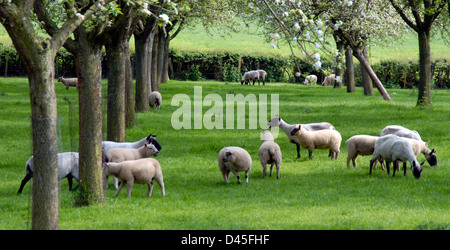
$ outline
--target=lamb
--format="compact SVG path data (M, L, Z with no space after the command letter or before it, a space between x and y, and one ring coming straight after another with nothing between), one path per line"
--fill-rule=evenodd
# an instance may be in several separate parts
M435 149L431 150L428 147L429 142L425 143L421 138L420 134L416 131L397 125L389 125L382 129L380 136L382 136L390 134L394 134L400 137L402 137L416 140L417 142L411 141L416 157L421 152L422 152L430 165L433 166L437 165L437 157L435 153Z
M162 103L162 97L159 91L153 91L149 96L149 103L150 107L154 108L158 108L159 109Z
M256 70L252 70L254 71L249 71L244 74L241 80L241 85L243 85L244 81L246 85L248 85L250 81L253 81L253 85L254 85L256 80L258 80L258 83L260 83L260 73Z
M354 167L355 168L357 167L356 160L357 156L360 155L372 155L374 151L375 141L379 138L378 136L364 135L355 135L351 137L344 143L346 143L348 152L347 161L347 167L351 166L350 165L350 161L351 159ZM384 166L383 161L380 161L381 165L384 171ZM375 164L375 169L376 167L376 162Z
M59 77L58 80L58 82L62 82L66 87L66 91L71 86L78 88L78 78L69 78Z
M334 126L327 122L316 123L302 124L289 124L283 121L279 116L280 115L276 115L275 117L270 120L267 124L269 128L274 127L280 127L288 137L291 143L296 144L297 156L297 158L300 158L300 143L296 135L291 135L291 131L294 129L295 125L302 125L302 126L305 130L312 131L320 130L325 129L330 129L335 130Z
M301 146L309 151L309 158L312 159L312 153L314 149L330 149L330 155L332 160L338 158L340 151L340 146L342 138L339 132L335 130L329 130L308 131L304 129L302 125L295 125L294 129L291 131L291 135L296 135L298 138Z
M304 85L316 85L317 81L317 76L315 75L309 75L305 78Z
M336 78L335 74L331 74L327 76L326 76L324 80L321 85L324 86L326 86L330 84L330 83L334 83L335 81L335 76Z
M148 186L148 192L147 197L151 197L153 188L153 180L154 178L161 188L162 196L165 196L165 191L162 172L160 164L156 159L152 158L144 158L142 159L134 160L117 163L112 162L104 163L104 173L106 177L112 175L118 178L121 182L119 188L113 197L117 197L120 192L126 183L127 187L127 197L131 197L131 190L134 183L147 184Z
M392 162L395 164L393 172L393 176L395 176L395 172L399 165L399 161L404 162L409 161L411 165L414 176L419 179L422 171L422 164L419 164L413 151L413 149L410 143L407 139L395 135L389 134L381 137L376 141L373 156L370 162L370 170L369 174L373 173L372 172L372 167L374 162L381 157L382 159L386 161L388 175L390 170L390 165ZM404 169L404 175L406 175L406 166Z
M58 178L58 182L59 181L67 177L69 185L69 190L72 191L72 177L79 182L79 163L78 165L79 154L76 152L67 152L63 153L58 153L57 156ZM23 189L25 185L33 176L33 155L27 161L25 167L25 171L26 175L22 181L19 189L18 194L22 193Z
M277 179L281 178L280 177L280 167L282 160L282 154L279 145L274 142L273 134L272 136L273 131L265 131L261 130L262 136L262 140L263 142L259 149L258 154L261 164L263 168L263 173L262 178L265 178L266 172L266 166L268 163L271 164L270 171L270 176L272 176L273 165L275 164L277 169Z
M159 150L157 151L161 151L161 147L157 140L155 139L156 135L154 135L150 134L150 135L138 141L134 142L123 142L103 141L102 144L102 148L105 153L107 153L110 149L115 148L137 148L141 147L145 144L153 144Z
M145 144L141 147L137 149L131 148L114 148L110 150L106 153L106 156L109 160L109 162L121 162L129 160L135 160L152 156L156 157L159 152L155 146L155 145L151 144Z
M225 182L228 183L229 175L230 171L235 175L239 184L240 184L240 176L238 172L245 171L245 180L248 184L248 173L250 172L252 164L252 160L249 153L245 149L238 147L230 146L232 147L225 147L220 150L218 157L218 162L219 168L222 173Z

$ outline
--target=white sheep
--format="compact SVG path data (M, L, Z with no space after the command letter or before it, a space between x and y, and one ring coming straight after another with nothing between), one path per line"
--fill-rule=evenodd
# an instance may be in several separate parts
M150 107L154 108L158 108L159 109L162 103L162 97L159 91L153 91L149 96L149 103Z
M244 81L246 85L248 85L250 81L253 81L253 86L254 84L257 79L259 84L260 74L257 70L252 70L254 71L249 71L245 73L244 74L241 80L241 85L243 85Z
M159 152L155 146L155 145L151 144L145 144L141 147L137 149L131 148L114 148L110 150L106 153L107 159L108 157L109 162L121 162L129 160L135 160L152 156L156 157Z
M373 173L372 172L372 168L373 164L376 160L380 158L386 161L387 172L389 175L390 169L390 165L393 161L394 165L393 176L395 176L395 172L399 167L399 162L404 162L409 161L412 168L413 174L416 178L420 178L422 170L422 164L419 164L413 151L413 149L410 143L407 139L395 135L389 134L381 137L376 141L373 156L370 162L370 170L369 174ZM404 168L404 175L406 175L406 168Z
M58 182L59 181L67 177L69 185L69 190L73 190L72 187L72 177L79 182L79 154L76 152L66 152L64 153L58 153L57 156L58 178ZM27 161L25 165L25 171L26 175L22 181L19 189L17 193L21 193L25 185L33 176L33 155Z
M271 164L270 171L270 176L272 176L273 165L275 164L277 169L277 179L281 178L280 177L280 168L282 160L282 154L280 148L278 144L274 142L274 137L273 139L272 131L265 131L261 130L261 138L263 142L258 151L258 154L263 170L262 178L265 178L267 166L267 164Z
M365 135L355 135L351 137L346 141L346 142L348 154L347 159L347 167L351 166L350 165L350 161L351 159L354 167L355 168L357 167L356 160L357 156L360 155L364 155L364 156L373 154L376 140L380 137L377 136ZM380 161L381 165L384 171L384 166L383 161ZM378 163L375 163L375 169L377 164Z
M285 122L278 116L280 115L276 115L275 117L270 120L267 124L269 128L276 127L280 127L284 132L287 136L291 143L296 144L297 156L297 158L300 158L300 143L296 135L291 135L291 131L294 129L295 125L302 125L302 126L305 130L312 131L320 130L325 129L330 129L335 130L334 126L327 122L316 123L302 124L289 124Z
M291 135L296 135L298 138L301 146L309 151L309 158L312 159L312 153L314 149L328 149L331 151L330 154L332 160L338 158L340 151L340 146L342 138L339 132L335 130L330 130L330 129L314 131L308 131L304 129L302 125L296 125L292 131L291 130Z
M127 197L131 197L131 190L134 183L147 184L148 186L148 192L147 197L151 197L153 188L153 180L154 178L161 188L162 196L165 196L165 191L162 172L160 164L156 159L152 158L144 158L142 159L134 160L117 163L111 162L104 164L104 172L105 176L113 175L121 181L121 184L116 192L113 197L119 196L118 195L126 183L127 187Z
M398 135L396 136L412 139L417 140L417 143L411 142L413 147L414 152L417 153L416 156L421 152L423 153L428 163L432 166L438 165L437 164L437 157L435 153L435 149L431 150L428 147L429 142L424 142L421 138L420 134L416 131L415 130L411 130L402 126L396 125L389 125L382 129L380 136L391 134Z
M59 77L58 80L58 82L62 82L66 87L66 90L71 86L78 88L78 78L69 78Z
M258 80L259 78L258 82L258 86L260 84L259 81L259 80L262 80L264 86L265 84L265 79L267 75L267 72L263 70L257 70L259 74L259 77Z
M317 81L317 76L315 75L309 75L305 78L304 85L316 85Z
M326 86L330 84L330 83L334 83L335 81L335 76L336 78L335 74L331 74L327 76L326 76L324 80L321 85L324 86Z
M238 172L245 171L245 179L248 184L248 175L251 169L252 164L252 160L249 153L245 149L238 147L231 146L229 147L225 147L220 150L218 157L218 162L219 168L222 173L224 179L226 183L229 183L228 178L229 180L229 175L230 171L235 175L239 184L240 184L240 176Z

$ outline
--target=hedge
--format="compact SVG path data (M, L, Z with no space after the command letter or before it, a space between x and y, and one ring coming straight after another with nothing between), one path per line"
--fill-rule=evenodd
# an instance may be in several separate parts
M279 57L264 55L251 55L235 54L227 52L187 52L171 49L169 53L170 59L170 75L171 79L183 80L198 80L205 79L232 82L240 81L244 72L255 69L263 69L267 71L268 75L266 81L271 82L303 82L304 77L308 74L316 74L320 80L324 78L323 74L313 69L312 64L302 59L297 59L303 77L297 78L294 77L296 70L295 64L291 57ZM413 62L383 61L372 65L372 67L379 78L386 88L410 88L418 86L419 78L419 62ZM6 46L0 43L0 76L26 76L26 71L13 46ZM55 58L55 71L56 76L61 76L72 77L76 75L75 59L73 55L62 48ZM437 60L432 62L432 70L433 74L434 88L450 88L450 62L443 60ZM355 63L356 84L359 85L361 79L359 65ZM107 76L106 57L104 54L102 66L104 76ZM322 67L327 68L331 68L331 63L324 61ZM132 65L134 66L135 56L134 51L131 56Z

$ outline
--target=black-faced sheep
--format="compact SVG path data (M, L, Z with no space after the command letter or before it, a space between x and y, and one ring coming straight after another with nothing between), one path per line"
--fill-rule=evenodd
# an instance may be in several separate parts
M78 88L78 78L69 78L59 77L58 80L58 82L62 82L66 87L66 90L71 86Z
M221 172L226 183L229 183L229 175L230 171L235 175L239 184L240 184L240 176L238 172L245 171L245 179L248 184L248 173L250 172L252 164L252 160L248 152L244 149L239 147L235 147L231 146L232 147L226 147L220 150L218 157L218 162L219 168Z
M263 169L262 179L266 177L267 164L271 164L270 171L270 176L272 176L273 165L275 164L277 169L277 179L281 178L280 177L280 168L282 160L282 154L280 148L278 144L274 142L274 139L271 131L261 131L261 138L263 142L258 151L258 155Z
M375 161L380 158L386 161L387 172L389 175L390 169L390 165L392 162L395 164L393 172L393 176L395 176L395 172L399 167L399 163L409 161L412 168L413 174L416 178L420 178L422 170L421 164L417 160L410 143L407 139L395 135L389 134L381 137L376 141L373 156L370 162L370 170L369 174L373 173L372 172L372 167ZM406 168L404 168L404 175L406 175Z
M152 108L157 108L159 109L162 103L162 97L159 91L153 91L149 96L149 106Z
M76 152L67 152L63 153L58 153L57 156L58 178L58 182L63 179L67 177L69 185L69 190L73 190L72 187L72 177L79 182L79 154ZM26 175L22 181L20 187L18 191L19 195L22 192L25 185L33 176L33 155L27 161L25 165L25 171Z
M328 130L309 131L305 130L302 125L296 125L292 131L291 130L291 135L296 135L298 138L301 146L309 151L309 158L312 159L312 153L314 149L328 149L331 151L330 155L332 160L338 158L340 151L340 146L342 138L338 131L334 130L326 129Z
M156 159L152 158L137 159L139 160L126 161L118 163L111 162L107 163L104 163L104 172L105 176L113 175L121 181L121 184L116 192L113 197L119 196L118 195L126 183L127 187L127 197L131 197L131 190L134 183L147 184L148 186L148 190L147 197L151 197L153 188L153 180L154 178L161 188L162 196L165 196L165 189L163 180L163 176L160 164Z

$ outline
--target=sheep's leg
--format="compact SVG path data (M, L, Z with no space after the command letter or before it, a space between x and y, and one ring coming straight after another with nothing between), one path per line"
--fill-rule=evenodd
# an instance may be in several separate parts
M352 160L352 161L354 168L358 168L357 167L356 159L358 155L357 155L353 157ZM349 165L348 162L347 165Z
M72 191L72 184L73 184L72 180L73 178L71 174L70 173L65 177L67 177L69 186L69 191Z
M118 179L115 177L113 177L113 185L117 191L118 188Z
M245 173L245 180L248 185L248 174L250 170L247 170Z
M160 178L156 178L156 180L159 185L161 189L162 196L165 196L165 190L164 183L162 177Z
M121 182L120 186L118 187L117 191L113 196L113 197L117 197L124 186L125 185L124 182Z
M131 190L133 186L134 182L134 180L129 180L131 181L127 181L127 197L130 198L131 196Z
M407 166L407 162L404 162L403 164L404 176L406 176Z
M309 150L309 159L312 159L312 156L313 150Z
M225 182L228 183L229 183L229 176L230 170L227 169L225 173L223 173L223 177Z
M296 143L297 154L297 158L300 158L300 144Z
M31 173L27 173L23 180L21 182L20 189L19 187L18 194L22 193L22 191L26 183L32 178L33 174Z
M265 178L266 174L267 167L265 162L261 162L263 170L262 178Z
M277 179L280 179L280 164L278 163L276 164L277 172Z
M153 188L153 183L151 180L148 184L148 192L147 197L151 197Z
M333 159L337 160L339 156L340 151L338 150L336 151L335 152L335 158Z
M370 161L370 166L369 175L373 174L372 173L372 170L374 162L376 159L374 161L373 157Z
M270 172L270 176L271 178L272 174L274 163L271 163Z

